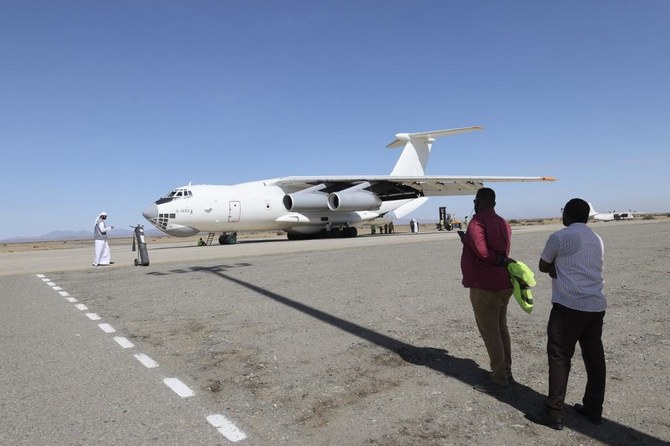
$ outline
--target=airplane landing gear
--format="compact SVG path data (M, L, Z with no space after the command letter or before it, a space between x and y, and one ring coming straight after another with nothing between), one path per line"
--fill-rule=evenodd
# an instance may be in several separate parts
M222 245L229 245L236 244L237 242L237 233L235 232L233 233L223 233L219 238L219 243Z
M325 230L325 229L317 233L311 234L287 233L288 240L308 240L312 239L333 238L348 238L357 237L358 232L356 227L336 227L338 228L333 228L329 231Z

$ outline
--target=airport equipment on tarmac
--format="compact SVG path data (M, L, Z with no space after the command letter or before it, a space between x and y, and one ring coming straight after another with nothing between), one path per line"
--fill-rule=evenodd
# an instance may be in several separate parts
M134 234L132 248L132 252L137 251L137 257L134 261L135 266L141 265L142 266L148 266L150 262L145 237L144 229L143 225L138 224L137 226L130 226L134 228ZM135 248L137 243L137 249Z
M439 207L439 217L438 230L445 230L450 231L455 228L462 229L462 225L461 221L457 219L450 213L446 213L446 207Z

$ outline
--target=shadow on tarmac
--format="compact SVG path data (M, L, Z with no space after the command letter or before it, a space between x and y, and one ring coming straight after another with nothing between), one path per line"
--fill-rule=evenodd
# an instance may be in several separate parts
M273 300L397 354L406 362L427 367L469 385L480 383L486 378L488 372L477 365L473 360L451 356L447 350L429 347L417 347L324 312L240 279L225 274L226 270L249 265L249 263L230 265L221 265L209 267L194 267L171 271L171 273L200 272L215 274L221 278L235 283ZM640 444L653 446L668 445L668 442L605 418L602 426L595 426L568 409L563 421L566 427L608 445ZM531 388L517 382L510 391L489 395L501 402L507 404L523 413L533 412L542 407L546 396ZM546 427L536 426L541 430Z

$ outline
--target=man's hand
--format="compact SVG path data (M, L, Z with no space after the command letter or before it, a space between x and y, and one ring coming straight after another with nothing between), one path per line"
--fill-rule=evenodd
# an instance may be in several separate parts
M549 263L545 261L542 259L540 259L538 267L540 271L544 273L548 273L552 279L558 278L557 277L557 275L554 262L550 263Z
M496 258L496 264L499 266L506 267L508 264L517 262L513 259L503 255L497 255Z

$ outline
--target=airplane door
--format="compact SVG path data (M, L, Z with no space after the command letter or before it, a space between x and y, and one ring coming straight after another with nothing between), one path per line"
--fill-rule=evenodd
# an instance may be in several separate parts
M229 204L229 211L228 222L232 223L236 223L239 222L240 218L240 210L241 206L239 201L230 201Z

